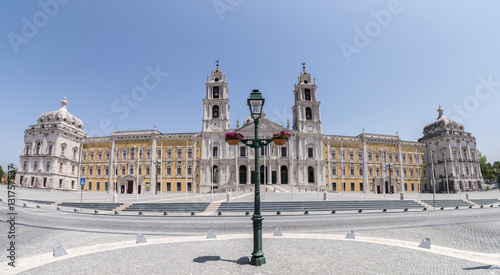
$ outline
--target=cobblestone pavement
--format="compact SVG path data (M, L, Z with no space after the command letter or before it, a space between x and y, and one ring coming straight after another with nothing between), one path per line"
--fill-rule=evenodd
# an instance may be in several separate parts
M500 274L500 208L423 211L389 211L385 214L378 211L367 211L360 214L353 212L332 214L314 213L307 215L296 213L277 216L273 213L266 213L263 230L265 235L263 248L266 255L267 264L257 268L247 263L252 250L251 227L250 217L240 214L218 216L192 217L187 215L162 217L160 213L142 216L122 215L92 215L88 213L73 213L46 207L39 209L32 207L17 209L16 244L17 268L6 266L7 236L8 228L5 204L0 204L0 272L11 274L17 272L24 274L202 274L265 274L269 273L294 274ZM55 199L64 199L66 193L28 190L22 190L18 197L43 200ZM56 258L52 256L52 245L57 242L62 243L69 255ZM469 194L475 198L498 198L498 193L489 191ZM417 248L424 237L429 237L432 242L431 250ZM149 244L135 244L136 233L145 233ZM273 237L269 235L277 226L283 229L285 237ZM346 230L355 230L356 240L344 240ZM213 227L218 239L205 239L206 231ZM109 198L103 194L91 194L96 201ZM163 197L173 201L186 199L176 195ZM4 199L6 190L0 185L0 198ZM317 194L303 194L306 199ZM362 199L363 193L351 199ZM220 194L218 199L223 199L226 194ZM439 194L443 200L447 194ZM249 195L240 199L253 198ZM130 244L120 246L124 241Z

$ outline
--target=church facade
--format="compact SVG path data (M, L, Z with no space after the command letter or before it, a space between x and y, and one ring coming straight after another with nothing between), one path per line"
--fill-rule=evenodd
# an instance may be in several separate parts
M278 190L282 187L326 190L334 192L397 193L412 192L433 192L434 186L437 192L453 192L484 189L484 185L479 165L475 138L465 131L462 123L445 117L440 106L438 119L425 127L423 132L424 136L418 141L403 141L396 135L371 134L363 132L357 136L325 135L322 130L321 108L315 79L303 68L294 87L293 125L280 125L266 118L264 113L259 124L259 138L270 138L275 133L283 131L290 133L292 137L284 146L278 146L272 143L260 149L260 179L253 178L255 151L244 145L230 145L225 142L225 133L236 132L253 139L254 131L253 121L249 116L240 127L239 121L234 129L229 126L229 93L226 77L217 64L205 84L205 96L203 100L202 132L180 133L161 133L156 129L136 131L115 131L111 136L99 137L89 137L83 130L83 123L65 109L68 102L64 99L59 110L42 114L37 123L26 128L16 183L26 187L69 190L79 190L80 178L86 178L85 190L106 192L133 193L185 192L194 193L222 192L250 186L256 180Z

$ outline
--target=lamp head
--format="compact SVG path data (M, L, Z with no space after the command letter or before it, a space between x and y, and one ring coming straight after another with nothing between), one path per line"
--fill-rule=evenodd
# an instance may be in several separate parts
M259 90L253 90L250 95L250 96L247 100L247 105L249 106L251 117L252 115L253 119L257 119L261 116L265 100L262 96Z

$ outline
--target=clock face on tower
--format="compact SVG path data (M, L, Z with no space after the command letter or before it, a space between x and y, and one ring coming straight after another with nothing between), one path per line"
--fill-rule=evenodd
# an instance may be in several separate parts
M211 127L212 129L216 129L219 128L219 122L215 121L211 122Z
M308 123L306 126L306 130L310 132L314 131L313 130L313 124L312 123Z

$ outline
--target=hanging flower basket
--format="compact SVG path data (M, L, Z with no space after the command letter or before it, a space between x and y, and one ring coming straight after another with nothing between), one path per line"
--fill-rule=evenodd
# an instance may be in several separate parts
M282 131L279 133L273 134L272 139L274 144L281 146L285 144L291 136L292 135L283 131Z
M238 145L241 141L242 137L243 139L244 137L242 134L233 132L231 133L226 133L226 137L225 138L226 142L230 145Z

